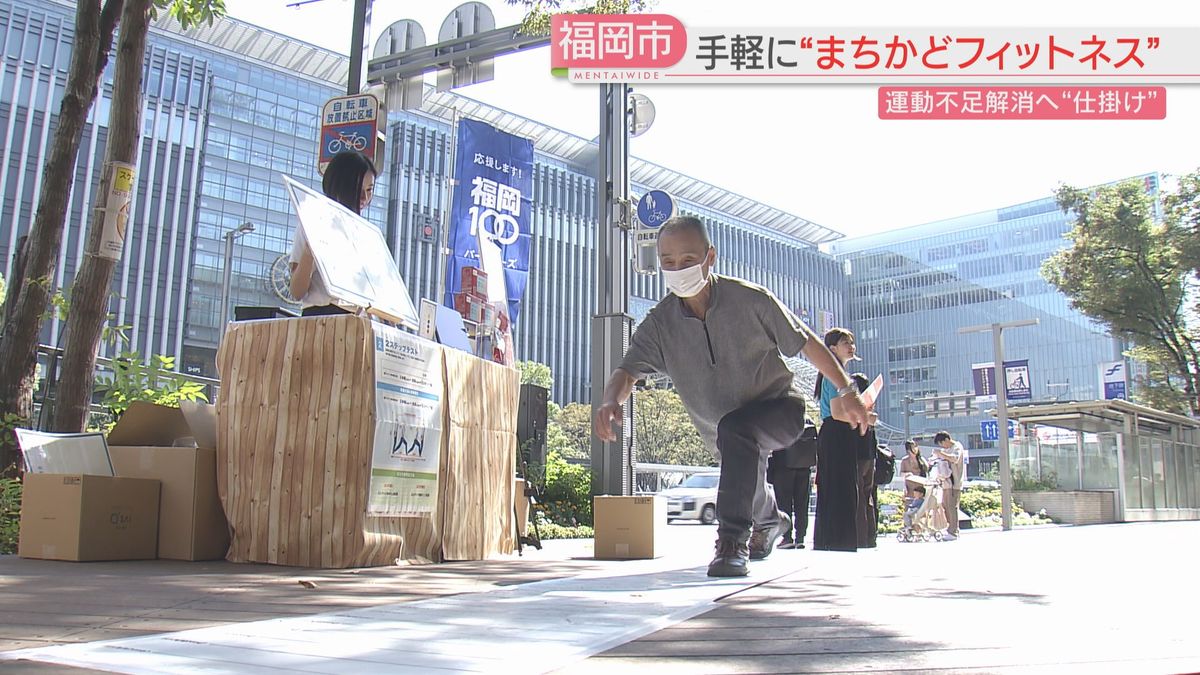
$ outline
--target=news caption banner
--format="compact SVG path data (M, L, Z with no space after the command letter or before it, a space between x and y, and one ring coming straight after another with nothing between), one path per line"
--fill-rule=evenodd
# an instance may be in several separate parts
M979 27L769 27L687 27L676 17L664 14L636 15L557 15L552 18L551 71L576 83L618 82L661 83L838 83L881 84L878 101L880 119L1164 119L1166 114L1166 85L1200 83L1200 27L1093 28Z

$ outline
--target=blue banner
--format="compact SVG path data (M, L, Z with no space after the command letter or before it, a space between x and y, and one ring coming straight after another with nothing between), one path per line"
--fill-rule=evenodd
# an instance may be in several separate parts
M1004 372L1006 399L1011 401L1032 399L1032 384L1029 372L1028 360L1004 361ZM972 368L974 391L976 397L985 401L994 401L996 392L998 388L994 380L994 374L993 363L974 363Z
M445 306L454 307L453 294L461 290L462 269L466 267L484 267L480 252L479 236L488 237L498 245L507 294L509 319L515 326L528 278L531 235L532 181L534 154L532 141L500 131L485 123L464 118L459 122L455 173L456 181L448 234L450 252L447 269Z
M1029 370L1028 359L1013 361L1004 361L1007 400L1032 400L1032 385Z

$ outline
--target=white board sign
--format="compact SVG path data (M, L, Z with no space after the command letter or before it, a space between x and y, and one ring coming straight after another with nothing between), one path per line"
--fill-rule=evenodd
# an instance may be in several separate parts
M110 459L107 445L103 434L97 432L87 433L49 433L17 428L15 432L24 458L27 472L34 473L79 474L113 476L114 472Z
M415 329L419 326L418 314L381 232L368 221L334 201L286 176L282 176L299 219L302 232L311 249L318 269L329 293L334 299L360 307L371 313Z

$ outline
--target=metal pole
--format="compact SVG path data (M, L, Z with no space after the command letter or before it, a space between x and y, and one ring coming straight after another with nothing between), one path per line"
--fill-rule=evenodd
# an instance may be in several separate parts
M1083 491L1084 475L1084 432L1081 430L1076 430L1077 471L1078 475L1078 489Z
M910 426L910 419L912 414L911 407L912 398L907 395L903 397L904 411L904 441L906 442L911 439Z
M359 94L363 83L365 71L365 65L368 61L367 50L373 0L355 0L354 4L352 22L352 43L350 53L350 60L347 84L347 95Z
M229 308L231 292L231 283L233 252L233 241L239 230L228 230L224 235L225 241L224 266L222 287L221 314L221 331L223 336L229 320Z
M453 303L444 297L446 292L447 257L450 253L448 246L448 233L452 224L451 217L456 184L457 141L460 115L458 110L456 106L452 110L451 135L449 161L449 174L447 182L446 199L439 238L437 264L438 271L435 301L444 304L449 307L453 307Z
M1010 468L1007 403L1007 387L1003 362L1003 341L1002 328L999 323L993 323L991 327L994 351L994 379L997 403L997 425L999 441L999 453L1002 511L1002 530L1009 531L1012 527L1012 478Z
M599 87L600 130L598 140L596 262L596 313L592 319L591 370L591 390L593 407L600 403L607 378L620 362L628 345L632 329L632 320L628 314L628 289L630 269L628 206L629 184L627 165L629 131L627 105L629 86L624 84L604 84ZM621 426L615 442L605 443L592 436L591 447L593 495L628 495L632 493L635 454L632 422L633 396L624 406Z

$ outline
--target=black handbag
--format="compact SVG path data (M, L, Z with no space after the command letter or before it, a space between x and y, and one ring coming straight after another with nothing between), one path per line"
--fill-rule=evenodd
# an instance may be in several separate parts
M877 456L875 462L875 483L877 486L882 485L886 485L892 481L895 475L895 457L888 447L880 444L877 448Z
M812 425L806 425L799 439L784 451L784 458L786 467L794 470L811 468L816 465L817 453L817 428Z

